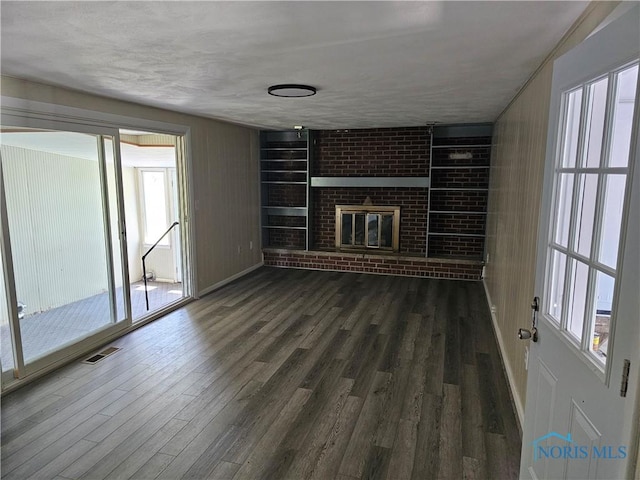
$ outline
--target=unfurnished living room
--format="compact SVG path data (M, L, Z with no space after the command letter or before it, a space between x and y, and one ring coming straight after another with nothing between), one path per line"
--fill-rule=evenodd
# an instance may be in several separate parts
M1 479L320 479L640 479L640 381L640 5L634 1L211 1L33 2L0 1L0 248Z

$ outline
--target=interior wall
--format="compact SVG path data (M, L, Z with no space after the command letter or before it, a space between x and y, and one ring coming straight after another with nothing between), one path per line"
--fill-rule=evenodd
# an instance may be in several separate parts
M592 2L554 50L497 120L494 127L494 142L490 183L485 278L487 293L495 310L494 323L519 416L522 422L525 404L527 375L524 359L527 342L517 340L517 328L529 326L531 313L530 306L534 293L539 208L542 190L552 77L553 60L584 40L609 15L619 2Z
M195 292L201 292L261 263L259 219L260 214L259 173L259 142L257 130L220 121L193 116L116 100L15 78L2 76L2 95L6 96L130 117L184 125L190 128L191 169L193 204L194 208L191 219L193 223L195 250L192 263L197 266Z

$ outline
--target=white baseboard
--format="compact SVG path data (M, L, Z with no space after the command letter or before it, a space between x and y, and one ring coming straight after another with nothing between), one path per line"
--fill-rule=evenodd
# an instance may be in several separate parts
M248 274L264 265L263 260L257 264L227 278L198 292L198 298L199 298L220 288L243 276Z
M522 427L524 424L524 404L515 387L515 383L513 377L513 371L509 361L505 353L505 349L502 336L495 313L491 310L491 316L494 332L499 348L500 355L506 372L512 399L518 416L520 430L522 433ZM482 281L484 288L486 297L489 307L493 305L489 291L484 277Z

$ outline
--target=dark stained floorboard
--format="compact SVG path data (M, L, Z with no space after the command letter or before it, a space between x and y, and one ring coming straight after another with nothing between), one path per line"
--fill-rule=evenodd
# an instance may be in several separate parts
M519 467L520 438L481 283L469 282L263 268L112 343L123 349L95 365L76 362L2 398L2 478L175 479L346 479L516 478Z

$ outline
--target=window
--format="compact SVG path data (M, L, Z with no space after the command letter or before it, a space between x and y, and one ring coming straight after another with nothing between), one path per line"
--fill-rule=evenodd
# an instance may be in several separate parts
M167 198L168 184L167 171L164 169L140 169L143 225L143 236L145 245L153 245L165 232L169 226L167 208ZM169 234L158 243L158 245L169 246Z
M614 294L618 269L618 254L627 186L630 146L638 68L636 63L580 85L563 95L563 112L554 177L555 191L551 234L548 249L548 267L545 313L567 337L583 352L603 367L606 362L609 333L615 317Z

